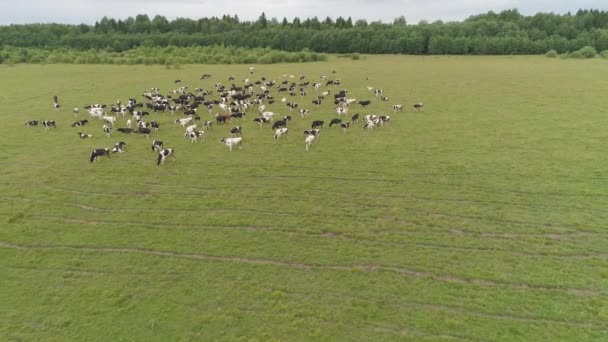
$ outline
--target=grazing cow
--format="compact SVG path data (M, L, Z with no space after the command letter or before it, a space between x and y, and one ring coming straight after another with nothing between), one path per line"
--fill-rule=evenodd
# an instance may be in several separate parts
M358 123L359 118L360 114L358 113L354 114L351 118L352 125L353 124Z
M242 137L234 137L232 138L223 138L219 141L224 144L228 147L231 152L234 145L238 145L239 149L242 148Z
M321 105L322 102L321 99L316 99L318 100L313 100L312 103L313 105L317 106Z
M204 131L194 131L190 132L186 132L184 136L190 138L192 143L197 143L199 137L203 137L204 133Z
M310 146L313 142L314 141L316 136L314 135L308 135L305 140L305 147L308 152Z
M348 108L340 107L336 108L335 109L335 110L338 115L338 116L345 115L348 113Z
M88 122L88 120L84 119L86 120L80 120L76 122L75 122L70 126L74 127L78 127L85 126Z
M394 112L401 111L403 110L403 105L399 104L394 105L392 107Z
M262 126L262 125L269 122L270 121L269 119L262 117L258 117L260 118L255 118L253 121L258 123L260 126L261 128Z
M330 122L329 127L332 127L335 123L335 125L343 123L342 122L342 120L338 118L336 119L332 119Z
M324 121L320 120L316 120L312 122L311 127L313 129L320 128L318 127L323 127Z
M182 80L178 79L173 82L176 84L178 84L182 82L180 81Z
M186 128L186 133L188 133L192 132L196 130L197 126L198 125L195 124L191 125L187 127Z
M344 132L345 134L346 132L346 131L350 126L350 122L344 122L346 123L341 123L340 125Z
M217 114L216 117L216 123L219 124L223 124L227 123L230 119L231 118L230 116L226 116Z
M112 153L123 153L124 151L124 147L127 143L122 141L118 143L114 145L114 146L111 150Z
M374 95L377 96L381 96L383 93L383 89L377 89L375 90L374 91Z
M132 128L118 128L117 131L123 133L127 134L131 134L135 132L134 131Z
M418 112L419 111L423 111L424 104L422 103L415 103L413 106L414 111Z
M209 78L213 75L207 74L203 74L200 79L202 80L208 78Z
M212 123L214 122L210 121L205 121L204 120L203 125L206 128L204 129L211 130L212 128Z
M284 127L286 128L280 128L275 130L274 140L277 140L280 136L285 135L288 133L288 128Z
M54 98L53 107L55 110L59 110L60 106L58 102L58 98L55 94Z
M168 148L170 149L164 149L159 152L159 155L157 161L157 165L159 165L164 164L164 160L169 157L172 157L173 161L175 161L174 149L172 148Z
M187 124L192 120L192 117L187 117L185 118L178 119L174 122L184 127Z
M34 127L32 126L37 126L39 122L38 120L31 120L33 121L28 121L24 124L27 126Z
M385 101L389 101L389 98L384 96L383 97L382 95L381 100L387 102Z
M103 132L108 136L106 137L110 137L111 128L106 125L103 125Z
M318 136L320 133L320 129L313 129L309 130L305 130L303 133L306 135L311 135Z
M233 118L237 119L237 120L244 117L247 114L240 112L236 112L238 113L232 113L230 116Z
M311 112L307 109L300 109L300 114L303 119L304 117L309 115L310 113Z
M265 112L261 113L261 115L262 117L267 119L272 122L273 120L274 113L272 112Z
M286 104L290 109L291 112L292 110L298 108L298 104L296 103L288 103Z
M116 117L112 116L110 116L104 115L103 117L102 115L102 120L108 123L112 126L116 121L117 120Z
M153 121L151 122L150 123L150 127L154 128L155 133L158 133L159 127L160 129L160 124L158 122L154 121Z
M52 128L56 128L56 122L53 120L45 120L43 121L42 122L42 126L46 128L44 129L48 129L52 127Z
M240 126L236 126L236 127L231 128L230 132L233 137L235 137L237 135L241 135L242 131L241 133L241 128Z
M146 135L147 140L148 139L151 132L152 131L148 128L144 128L140 127L133 133L142 134Z
M278 128L281 127L285 127L287 124L287 120L279 120L273 123L272 128L273 130Z
M152 151L161 151L163 148L163 142L158 140L154 140L152 143L151 148Z
M106 148L103 149L94 149L91 154L90 158L90 162L92 163L102 156L107 156L109 160L110 156L110 149Z
M391 118L389 117L391 116L384 116L384 115L379 117L380 121L380 123L381 125L385 123L389 123Z
M366 122L363 128L365 129L363 130L371 130L375 127L376 127L378 120L377 122L377 118L376 120L366 121Z
M377 116L373 114L367 114L369 115L365 115L364 119L366 122L369 121L373 121L377 119Z
M358 104L360 104L363 108L371 104L371 101L370 100L367 100L363 101L359 101Z
M81 139L85 139L92 138L92 135L90 134L83 133L81 132L76 133L78 134Z

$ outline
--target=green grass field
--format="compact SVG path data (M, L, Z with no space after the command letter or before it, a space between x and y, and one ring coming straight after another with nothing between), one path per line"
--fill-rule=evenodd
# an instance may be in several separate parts
M215 82L227 83L227 76L248 77L247 66L183 66L178 70L155 66L25 65L0 67L1 190L0 225L0 340L19 341L327 340L391 340L608 341L608 103L608 62L601 60L585 61L551 60L541 57L431 57L369 56L360 61L338 59L317 63L256 66L256 75L278 80L283 73L305 74L314 82L322 74L339 78L352 97L375 101L362 113L390 114L393 123L376 131L364 132L361 123L345 134L338 128L323 128L320 139L306 153L302 131L314 119L333 119L329 102L316 111L308 99L295 101L312 110L311 119L293 118L287 139L274 142L271 129L254 126L252 111L244 122L244 149L231 152L218 141L229 129L217 125L202 144L192 145L168 113L151 116L163 125L155 137L104 135L98 120L81 130L95 135L91 140L79 140L70 108L136 97L154 85L167 93L179 77L185 86L210 89ZM175 148L177 160L159 167L149 145L154 137ZM119 140L127 141L126 152L90 165L88 158L92 148L110 147ZM55 119L59 128L48 130L23 126L28 119ZM383 88L390 101L382 104L367 91L366 85ZM416 101L425 102L425 113L414 113L409 107ZM63 109L56 113L51 106L53 95L58 94ZM406 112L392 114L391 104L408 104ZM279 102L269 108L280 115L288 112ZM214 75L210 80L198 81L203 71Z

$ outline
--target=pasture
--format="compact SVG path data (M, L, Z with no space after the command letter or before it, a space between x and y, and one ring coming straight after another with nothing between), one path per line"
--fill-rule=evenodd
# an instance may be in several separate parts
M248 75L248 65L187 65L175 70L159 66L28 65L0 66L1 193L0 198L0 340L22 341L315 340L467 340L534 341L547 340L608 340L608 167L606 152L608 137L608 62L601 60L584 61L550 60L543 57L437 57L367 56L361 61L332 58L324 63L257 65L255 75ZM392 123L366 133L361 122L345 133L338 127L326 126L335 115L329 102L315 109L310 96L292 99L312 112L306 120L293 111L289 134L274 142L272 128L255 125L256 108L238 123L215 125L202 143L192 144L173 121L183 114L150 114L161 123L160 132L149 137L113 132L108 139L96 118L83 128L72 128L72 107L141 97L142 92L158 86L165 95L179 78L185 86L211 89L216 81L229 85L228 75L255 80L262 76L279 81L282 74L306 75L311 82L323 75L340 80L350 97L373 101L369 107L353 106L349 112L389 114ZM244 148L231 151L218 141L235 125L243 126ZM176 150L176 160L156 166L157 154L149 151L153 138ZM316 118L326 121L320 137L306 152L302 131ZM117 141L126 141L125 152L89 164L92 148L111 148ZM23 124L32 119L57 121L57 128L27 127ZM280 117L289 112L275 92L276 103L268 107ZM379 101L365 86L384 89L388 102ZM412 112L412 103L425 102L425 112ZM203 108L198 111L202 120L213 120L212 115ZM58 94L61 110L52 109L52 96ZM405 111L392 113L391 104L405 104ZM79 140L78 131L93 134L91 139ZM202 72L214 76L199 81ZM125 127L122 116L115 127ZM82 109L78 119L89 117Z

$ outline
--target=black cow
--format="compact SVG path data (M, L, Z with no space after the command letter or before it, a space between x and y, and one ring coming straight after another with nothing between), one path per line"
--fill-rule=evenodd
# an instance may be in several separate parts
M342 122L342 120L338 118L336 119L332 119L329 125L329 127L332 127L334 125L341 124Z
M88 120L84 119L86 120L80 120L76 122L75 122L70 126L74 127L78 127L85 126L88 122Z
M324 121L320 120L316 120L312 122L311 127L313 129L320 128L318 127L323 127L324 123Z
M358 104L359 104L363 107L365 107L371 104L371 101L370 100L366 100L364 101L359 101Z

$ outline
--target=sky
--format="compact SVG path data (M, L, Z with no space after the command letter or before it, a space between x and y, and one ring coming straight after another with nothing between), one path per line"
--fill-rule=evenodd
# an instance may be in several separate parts
M505 9L517 8L522 14L529 15L539 12L575 13L579 8L608 10L608 0L353 0L349 1L329 0L19 0L0 6L0 25L28 23L51 22L75 24L85 23L91 24L105 16L122 19L139 14L146 14L152 17L159 14L171 19L182 17L196 18L237 14L241 20L254 20L264 11L268 19L276 16L280 21L284 16L290 20L295 17L304 18L317 16L320 20L328 16L334 18L341 16L345 18L361 19L388 22L401 15L405 16L408 23L417 23L422 20L432 22L436 20L451 21L460 21L472 15L484 13L491 10L498 12Z

